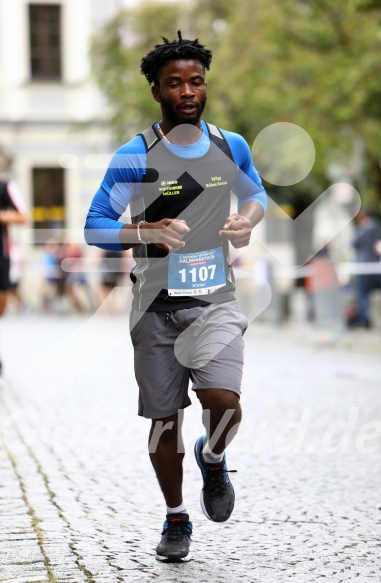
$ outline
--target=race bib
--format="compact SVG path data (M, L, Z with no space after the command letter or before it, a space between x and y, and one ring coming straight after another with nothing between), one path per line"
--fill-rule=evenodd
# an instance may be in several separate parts
M222 248L185 254L172 253L169 258L168 275L168 294L171 296L178 296L185 295L189 296L209 294L226 285L226 279L224 265L224 258Z

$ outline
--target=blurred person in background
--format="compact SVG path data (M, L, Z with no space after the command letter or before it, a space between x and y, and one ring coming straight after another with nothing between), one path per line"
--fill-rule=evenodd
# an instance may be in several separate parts
M126 287L131 287L132 283L130 277L130 275L136 263L132 255L131 249L123 252L112 250L104 250L101 256L100 267L99 311L103 313L112 314L121 314L126 307ZM116 291L119 287L120 294Z
M352 244L356 252L356 261L360 264L373 263L380 262L380 257L376 249L377 242L381 237L381 225L372 218L371 212L367 209L363 207L359 212L356 218L356 223L355 232L352 240ZM361 327L368 328L372 325L369 314L370 310L370 296L373 291L381 288L381 278L380 273L357 273L356 278L356 324Z
M379 256L381 256L381 240L380 240L375 243L375 249ZM380 277L381 279L381 274Z
M6 308L9 290L11 286L10 277L10 241L8 229L9 225L16 224L24 225L27 221L26 207L18 187L14 181L9 179L4 175L1 172L9 169L11 161L9 157L0 151L0 253L0 317L4 314ZM0 359L0 375L2 372L2 363Z
M71 308L77 313L84 313L88 305L90 309L95 308L94 295L90 287L86 274L83 269L83 255L80 246L75 243L64 243L60 242L55 239L49 239L45 242L43 257L43 280L41 292L43 309L46 313L66 311Z
M123 256L123 252L115 250L104 250L101 258L100 269L100 283L99 298L100 306L99 308L102 313L111 313L115 314L120 313L121 307L115 293L112 296L112 301L107 301L111 292L118 286L120 285L124 275Z
M43 279L41 292L44 312L51 312L56 298L58 297L61 286L61 273L59 253L59 247L57 241L54 239L49 239L45 242L42 263L43 261Z
M23 272L23 261L20 246L13 241L11 241L10 250L10 287L8 291L8 300L11 300L14 305L17 311L21 311L26 309L19 289L22 276Z
M83 289L88 296L88 300L91 306L94 304L86 275L83 271L82 264L83 255L80 246L75 243L67 243L62 246L60 260L60 266L62 260L66 260L64 264L66 269L62 269L62 281L63 287L62 294L69 298L71 304L77 313L81 313L85 311L85 305L81 296L81 289Z

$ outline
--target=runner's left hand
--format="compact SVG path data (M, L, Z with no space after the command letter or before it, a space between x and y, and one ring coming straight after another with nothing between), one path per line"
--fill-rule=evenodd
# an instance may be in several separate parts
M234 247L237 248L243 247L249 244L251 233L251 224L249 219L244 216L234 213L227 218L225 223L223 227L219 232L220 236L228 238L231 242Z

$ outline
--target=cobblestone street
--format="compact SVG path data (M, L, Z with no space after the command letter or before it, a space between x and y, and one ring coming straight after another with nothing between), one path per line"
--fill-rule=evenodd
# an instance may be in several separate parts
M381 359L378 350L365 351L358 347L325 346L252 323L246 335L246 360L242 400L244 417L241 429L228 451L228 467L239 471L231 476L236 492L236 509L226 524L214 524L205 518L198 503L202 478L193 456L194 441L203 431L198 400L192 395L193 406L186 410L184 429L185 450L184 499L193 522L193 560L183 564L162 564L154 556L166 510L147 454L148 421L137 417L137 395L127 316L60 317L8 316L2 321L2 356L5 371L0 383L1 430L0 476L0 581L24 582L144 582L155 581L186 583L280 582L307 583L318 581L339 582L356 581L377 583L381 582L381 462Z

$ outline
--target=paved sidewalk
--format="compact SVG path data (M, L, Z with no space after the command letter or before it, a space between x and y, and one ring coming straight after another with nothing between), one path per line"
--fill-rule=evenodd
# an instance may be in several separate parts
M246 363L242 402L245 415L239 435L230 447L228 457L237 496L236 509L229 523L213 524L204 517L198 503L202 480L192 454L194 441L202 431L200 408L195 398L185 417L185 500L194 525L193 548L194 560L180 565L163 564L153 559L164 516L163 502L146 451L148 422L136 416L136 392L127 317L30 317L9 316L2 321L4 376L0 383L1 442L0 459L0 582L138 582L221 583L245 582L276 583L344 582L353 581L378 583L381 579L381 466L381 359L377 351L335 348L251 325L246 336Z

